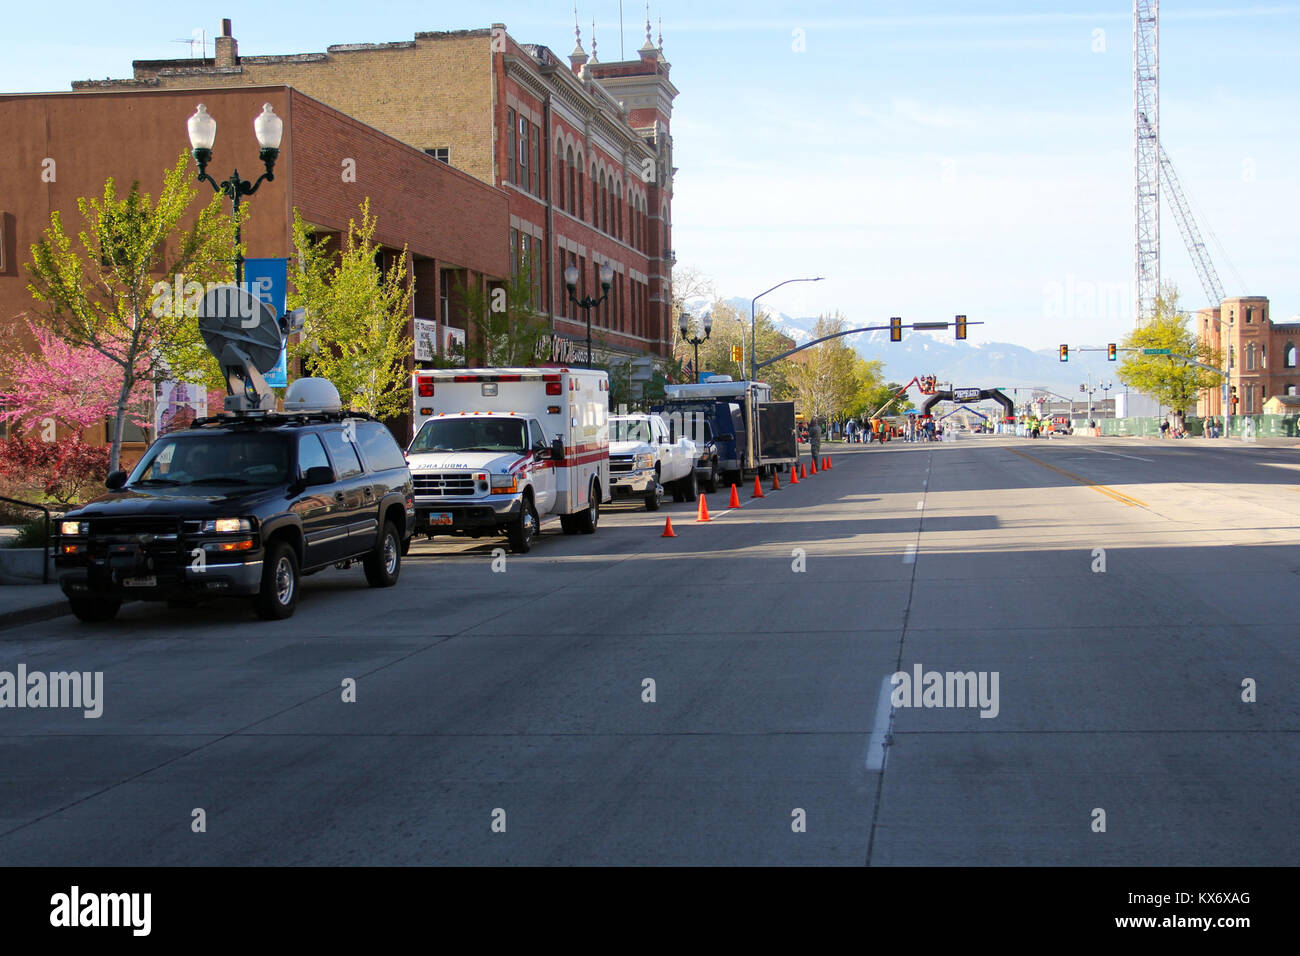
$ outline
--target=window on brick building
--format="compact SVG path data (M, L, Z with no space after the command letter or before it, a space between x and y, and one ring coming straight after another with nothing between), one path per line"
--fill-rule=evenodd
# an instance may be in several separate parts
M426 148L424 152L442 163L449 164L449 147L442 147Z
M519 117L519 178L515 179L516 184L528 190L528 121L523 117Z
M598 226L599 204L599 198L597 188L597 177L598 173L596 164L592 162L590 172L590 177L592 192L593 203L592 210L592 217L590 221L593 226Z
M571 215L574 211L576 202L576 194L577 190L576 186L578 173L574 161L574 154L572 148L567 148L565 161L568 178L568 203L566 208Z
M585 175L582 158L580 154L578 159L577 192L577 217L580 219L585 219L585 196L586 190Z
M516 152L516 115L514 109L507 109L507 158L506 167L503 178L507 181L515 181Z
M1252 323L1252 311L1253 311L1251 307L1246 307L1244 317L1244 321L1247 325Z
M564 156L562 147L557 147L557 151L555 195L555 203L559 208L564 209L566 192L565 187L566 170Z
M540 169L540 128L534 124L531 128L531 154L532 166L530 184L534 195L541 196Z
M517 276L519 272L519 263L518 254L520 242L520 234L518 229L509 229L510 256L510 267L512 276Z
M1289 384L1285 386L1285 390L1284 394L1293 396L1297 394L1297 386L1294 384Z
M1246 350L1246 371L1254 371L1256 367L1256 349L1254 343L1248 343Z
M1288 342L1284 348L1284 367L1289 368L1293 368L1297 367L1297 347L1292 343Z

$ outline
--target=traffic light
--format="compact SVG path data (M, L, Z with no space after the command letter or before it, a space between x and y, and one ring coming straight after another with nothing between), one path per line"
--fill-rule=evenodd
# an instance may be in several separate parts
M902 342L902 332L901 317L890 317L890 342Z
M1109 343L1107 348L1108 356L1108 360L1113 362L1117 360L1117 347L1116 343Z
M965 340L967 337L967 321L965 315L957 315L955 318L955 338L958 340Z
M1068 362L1069 348L1067 344L1061 344L1059 350L1059 362Z
M735 362L741 362L743 359L743 353L742 346L738 345L733 345L731 348L731 359Z
M1238 403L1237 386L1233 385L1229 387L1230 389L1231 404L1235 407Z

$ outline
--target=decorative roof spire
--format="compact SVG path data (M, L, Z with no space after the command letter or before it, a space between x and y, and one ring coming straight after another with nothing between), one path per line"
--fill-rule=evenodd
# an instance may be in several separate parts
M655 50L652 39L652 28L648 0L646 0L645 9L646 7L646 20L645 43L641 49L642 52Z
M581 41L580 28L578 19L577 5L575 1L574 7L575 25L575 47L569 58L574 71L578 71L581 67L587 63L588 58L582 46Z
M599 63L597 55L597 43L594 18L593 17L592 26L592 51L590 61L592 63Z

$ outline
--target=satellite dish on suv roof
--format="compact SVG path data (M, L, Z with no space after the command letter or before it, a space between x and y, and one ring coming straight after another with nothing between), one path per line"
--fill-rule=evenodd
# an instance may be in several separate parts
M217 360L227 381L226 411L239 412L266 412L273 409L275 397L263 376L277 364L287 336L301 328L304 312L297 310L278 320L274 308L260 301L246 289L235 285L225 285L210 289L202 300L198 313L199 330L209 350Z

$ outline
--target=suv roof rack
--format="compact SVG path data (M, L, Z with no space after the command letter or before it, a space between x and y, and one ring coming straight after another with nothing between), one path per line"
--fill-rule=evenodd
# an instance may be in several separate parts
M219 415L195 419L190 425L189 429L197 429L210 426L245 427L272 427L331 423L342 422L348 419L378 421L378 419L366 412L347 410L333 411L301 412L289 414L274 412L258 415Z

